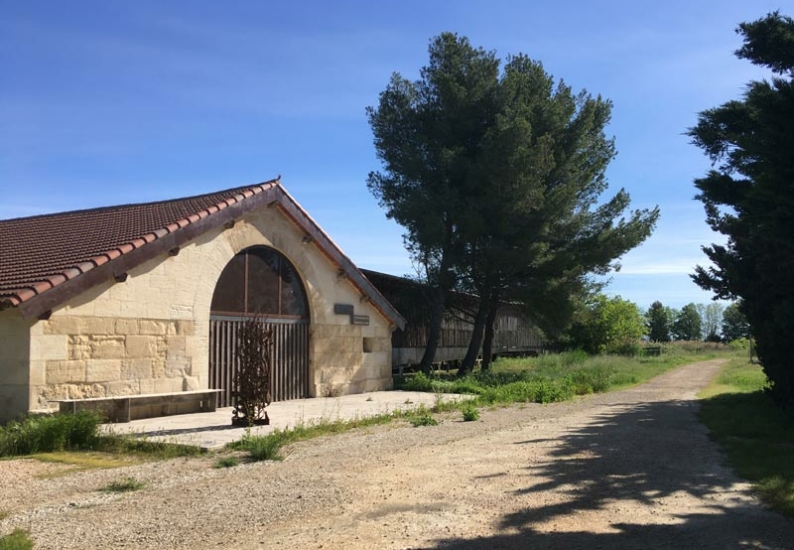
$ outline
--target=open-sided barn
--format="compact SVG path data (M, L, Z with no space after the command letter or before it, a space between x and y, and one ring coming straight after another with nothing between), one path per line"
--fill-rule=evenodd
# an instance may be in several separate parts
M368 270L361 270L378 289L400 312L406 320L406 326L394 331L392 338L392 363L397 368L418 365L422 358L427 340L427 329L430 319L428 286L413 280ZM544 350L545 343L543 334L518 306L504 303L499 309L495 323L492 350L494 357L536 354ZM434 363L454 365L465 357L473 332L472 316L476 306L476 298L462 293L451 293L448 299L448 306L442 323L441 336Z

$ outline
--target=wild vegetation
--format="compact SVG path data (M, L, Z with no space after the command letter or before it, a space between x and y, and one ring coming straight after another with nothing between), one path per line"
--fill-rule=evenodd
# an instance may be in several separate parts
M397 415L385 414L350 420L333 420L324 419L318 422L308 424L300 423L291 428L283 430L277 429L267 435L259 436L247 434L240 440L226 445L229 449L242 451L246 452L248 458L253 461L272 460L280 460L282 456L282 448L289 444L321 436L344 432L353 429L389 423Z
M700 413L700 418L726 453L731 464L739 475L753 482L756 490L764 502L776 510L790 517L794 518L794 430L794 412L780 408L765 390L769 382L760 365L750 363L745 357L731 360L712 384L701 393L703 400Z
M593 356L581 351L576 351L522 358L499 358L491 370L474 372L459 376L441 372L429 376L421 372L394 380L400 390L469 394L477 396L473 401L459 404L462 407L529 402L546 403L568 400L575 396L614 390L643 382L676 366L730 352L726 346L713 345L711 350L703 349L701 342L696 347L683 344L667 345L660 356L637 356L633 357L606 355Z
M191 456L201 454L202 450L196 447L151 441L144 439L116 435L102 434L99 429L102 419L98 414L88 411L83 411L73 414L34 415L28 416L0 427L0 457L5 457L73 451L80 452L91 451L107 453L146 456L154 458L171 458L179 456Z

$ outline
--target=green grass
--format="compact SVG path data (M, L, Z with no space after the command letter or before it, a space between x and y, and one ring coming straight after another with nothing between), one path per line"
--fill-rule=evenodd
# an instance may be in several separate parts
M230 468L239 465L239 458L232 456L224 457L218 459L214 465L215 468Z
M245 435L241 440L227 444L228 448L245 451L251 461L278 460L283 459L282 448L289 444L318 437L340 433L358 428L387 424L396 417L401 416L401 413L376 415L372 417L333 421L325 419L307 424L299 424L294 427L281 430L277 429L269 434L262 436Z
M31 550L33 547L33 541L31 540L27 531L20 529L16 529L11 534L1 537L0 538L0 550Z
M424 405L420 405L416 410L412 411L408 414L408 419L413 427L432 426L438 425L438 422L432 413L432 411L427 409Z
M707 350L696 353L687 350L681 346L666 346L663 355L655 357L591 356L579 351L525 358L505 358L497 360L490 371L477 371L461 378L440 374L429 376L420 373L394 380L397 389L442 393L475 394L474 404L479 405L501 405L513 403L547 403L568 400L575 396L615 390L641 383L677 366L714 357L718 354L728 356L730 351ZM464 407L461 403L454 407L459 408Z
M98 454L155 459L167 459L179 457L200 455L203 451L199 447L152 441L131 436L109 435L101 435L98 428L103 419L97 414L88 410L72 414L31 415L0 427L0 457L31 456L40 460L72 464L77 469L85 469L123 466L126 459L120 460ZM112 462L122 462L113 466Z
M101 422L101 417L91 412L81 412L73 414L34 415L26 417L21 420L10 422L4 426L0 426L0 457L27 455L36 453L83 449L92 449L98 442L98 427Z
M749 363L746 359L733 359L724 368L719 376L700 395L703 399L699 418L709 429L713 437L727 454L730 464L740 476L752 482L762 500L773 509L794 519L794 415L794 411L783 411L772 402L764 391L766 379L760 367Z
M40 479L50 479L60 477L82 471L97 469L109 469L139 464L144 460L140 457L117 454L104 453L89 451L58 451L49 453L38 453L29 456L39 461L66 465L66 468L36 477Z
M133 478L129 477L121 481L114 482L103 488L102 491L106 492L117 493L130 492L139 490L144 487L144 483Z
M154 441L129 435L102 435L93 449L103 452L117 454L138 456L142 458L161 460L166 460L174 458L192 457L201 455L207 451L200 447L160 441Z

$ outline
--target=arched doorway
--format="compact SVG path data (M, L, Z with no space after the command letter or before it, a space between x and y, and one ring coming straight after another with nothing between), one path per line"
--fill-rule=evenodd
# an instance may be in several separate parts
M305 290L298 274L291 262L277 250L264 246L254 246L246 249L235 255L222 272L214 291L210 311L210 388L226 390L220 395L218 406L233 406L231 394L236 356L235 350L238 330L244 321L257 314L262 315L264 320L273 330L275 346L273 352L274 362L271 374L271 397L276 401L309 397L309 308Z

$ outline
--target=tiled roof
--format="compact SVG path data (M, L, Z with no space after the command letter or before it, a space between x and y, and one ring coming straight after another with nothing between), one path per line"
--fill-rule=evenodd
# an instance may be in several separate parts
M276 180L253 186L240 187L194 197L158 202L107 207L0 221L0 302L6 301L15 306L62 283L159 238L219 211L236 202L277 184Z
M240 187L198 196L158 202L107 207L0 221L0 307L15 307L26 308L23 313L36 316L118 272L123 272L150 256L157 246L185 242L210 228L239 216L262 203L250 198L258 195L270 202L278 202L284 212L313 238L326 256L348 273L352 282L364 293L373 297L378 309L398 325L404 324L402 318L308 215L280 185L277 179L259 184ZM34 307L27 305L37 300L41 303ZM118 263L120 269L106 270ZM154 244L141 251L149 242Z

